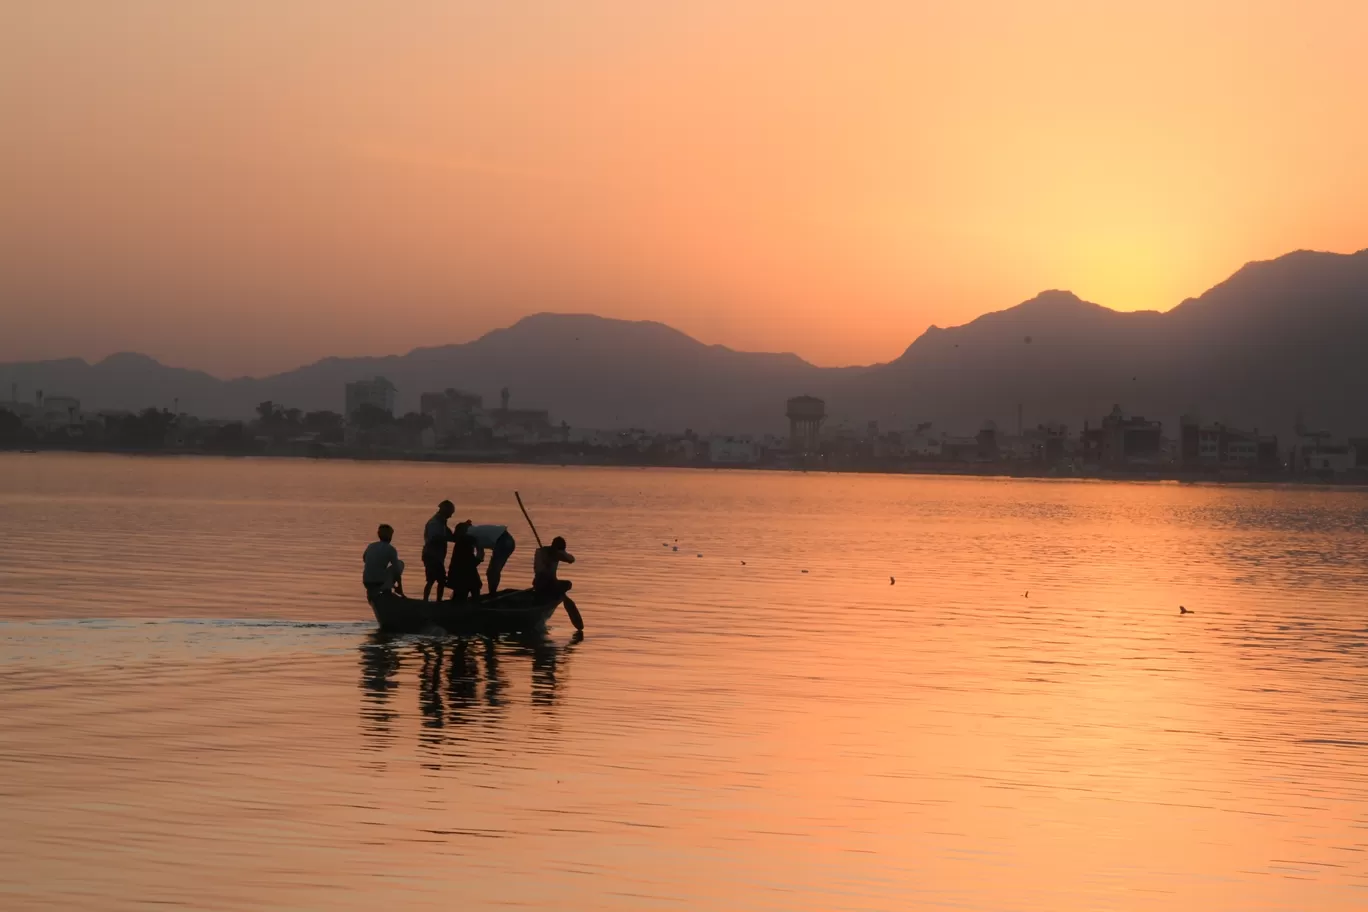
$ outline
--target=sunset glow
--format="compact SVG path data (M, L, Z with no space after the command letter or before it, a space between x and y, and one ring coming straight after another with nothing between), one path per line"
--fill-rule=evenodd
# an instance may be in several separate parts
M929 324L954 325L1057 287L1117 309L1168 309L1252 261L1303 248L1348 252L1368 246L1366 5L1356 2L1152 2L808 3L640 2L187 4L167 2L8 4L0 15L0 108L9 141L0 146L6 212L0 230L0 360L104 355L128 348L223 375L277 371L329 354L387 353L471 338L537 310L578 311L666 322L707 342L760 350L791 350L821 365L892 359Z

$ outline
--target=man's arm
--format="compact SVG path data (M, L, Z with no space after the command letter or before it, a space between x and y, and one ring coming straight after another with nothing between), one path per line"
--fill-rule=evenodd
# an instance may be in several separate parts
M557 557L559 561L572 564L575 562L575 557L566 551L562 550L557 553Z

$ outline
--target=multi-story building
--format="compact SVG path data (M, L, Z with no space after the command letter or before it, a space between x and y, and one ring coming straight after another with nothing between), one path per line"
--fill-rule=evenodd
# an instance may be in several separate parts
M1335 440L1324 434L1313 434L1302 437L1294 448L1291 461L1293 470L1296 474L1331 476L1340 475L1360 468L1360 448L1355 441ZM1364 466L1368 466L1368 446L1362 449Z
M425 392L420 395L420 412L433 420L432 429L436 439L440 441L471 436L482 422L483 413L483 401L481 396L449 388L442 392Z
M1114 467L1158 465L1163 459L1162 422L1148 420L1141 416L1126 416L1117 404L1096 428L1086 422L1080 440L1082 461L1086 465Z
M345 385L345 416L349 420L365 406L372 406L393 415L397 389L387 378L377 376L372 379L350 382Z
M988 422L974 437L961 437L945 436L941 442L941 455L945 460L955 462L977 462L986 463L997 462L1001 457L1001 450L995 424Z
M1257 429L1251 432L1231 428L1219 423L1203 426L1194 416L1183 416L1180 423L1179 463L1186 469L1258 469L1271 471L1281 468L1282 463L1276 435L1261 435Z

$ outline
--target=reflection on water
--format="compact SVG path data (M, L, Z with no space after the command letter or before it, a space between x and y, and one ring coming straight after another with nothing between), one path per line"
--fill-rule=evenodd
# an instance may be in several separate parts
M402 712L393 704L400 689L398 677L403 667L417 667L417 708L422 717L421 743L428 749L440 753L455 739L443 731L448 727L465 725L476 718L501 719L509 701L507 676L526 667L530 681L529 703L536 707L551 707L556 703L558 678L574 648L584 640L584 633L576 631L565 644L558 644L544 632L504 638L477 638L393 636L377 632L359 647L362 697L361 715L363 731L373 740L373 749L380 749L393 743L395 722Z
M1368 492L1252 487L251 460L0 457L0 910L29 910L450 908L840 910L1344 912L1368 907ZM571 574L589 632L583 642L559 613L540 638L380 638L356 584L360 550L380 519L395 524L400 553L415 557L420 529L438 500L450 496L465 516L518 523L511 490L520 489L543 533L566 535L578 560ZM530 550L521 542L506 576L530 575Z

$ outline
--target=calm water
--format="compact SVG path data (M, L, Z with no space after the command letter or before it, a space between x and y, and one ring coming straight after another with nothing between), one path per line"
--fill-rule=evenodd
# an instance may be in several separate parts
M467 908L817 910L1343 910L1368 908L1368 495L1354 492L932 478L0 454L0 909L288 909ZM520 541L508 579L529 576L531 541L511 496L520 488L543 535L564 534L580 561L570 570L588 630L580 641L560 614L545 637L516 642L377 639L359 584L359 554L379 520L398 527L397 545L416 570L419 530L438 499L452 497L461 518L508 523Z

